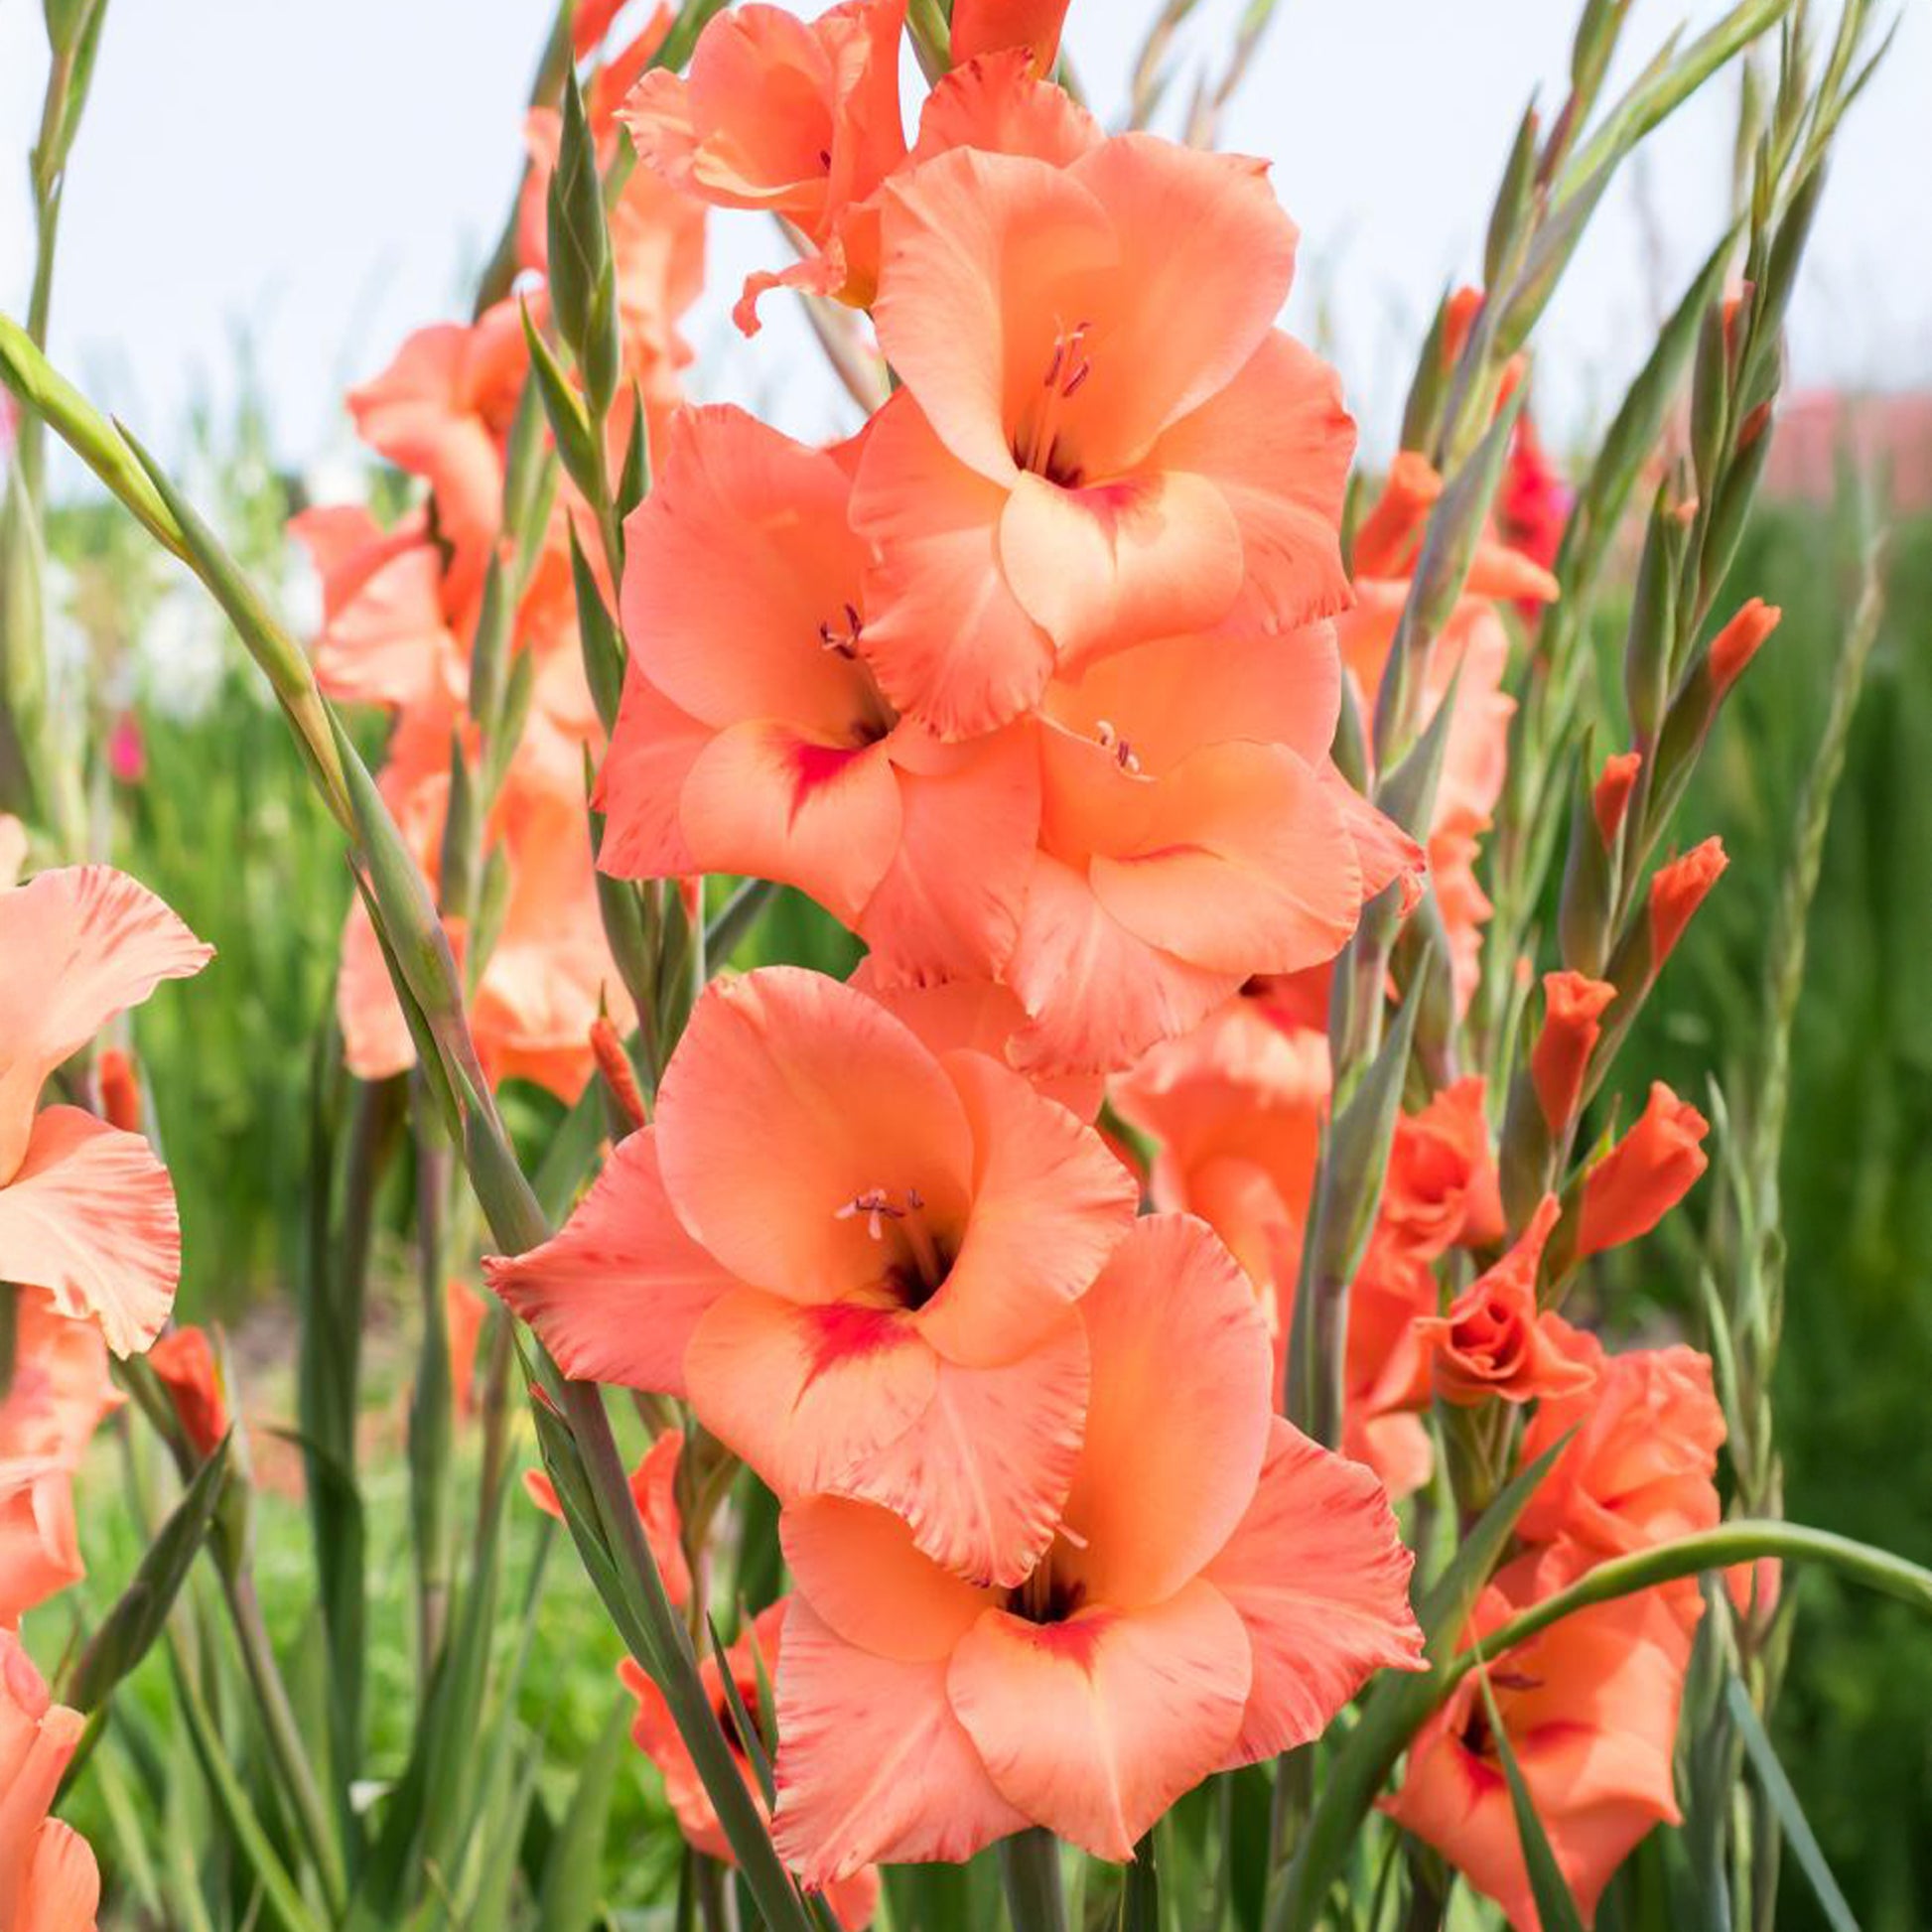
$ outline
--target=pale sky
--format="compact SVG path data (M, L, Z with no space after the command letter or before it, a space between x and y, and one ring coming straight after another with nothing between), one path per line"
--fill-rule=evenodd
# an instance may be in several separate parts
M282 458L301 465L340 457L347 446L340 390L380 366L410 327L465 311L469 273L497 230L518 169L521 102L550 9L536 0L112 0L93 100L69 174L52 343L56 360L93 396L172 450L194 398L233 396L239 342L249 341ZM1386 441L1430 307L1445 283L1475 271L1489 199L1517 116L1533 92L1560 101L1576 5L1563 0L1287 0L1225 127L1222 144L1265 156L1305 242L1288 326L1324 341L1371 435ZM1793 382L1881 387L1932 385L1932 0L1894 0L1907 16L1889 65L1857 110L1829 190L1793 320ZM1726 80L1679 114L1604 210L1539 338L1538 397L1561 437L1600 419L1647 345L1658 286L1674 297L1718 233L1727 187L1734 85ZM779 259L778 240L757 216L713 216L713 291L689 329L702 353L692 391L753 402L799 435L840 429L839 405L782 296L766 304L775 324L752 346L738 340L724 313L746 267ZM45 60L38 0L0 0L0 307L18 316L25 302L31 243L24 160L38 114ZM1094 105L1111 119L1154 0L1074 0L1067 41ZM1723 10L1711 0L1637 0L1625 47L1645 56L1678 19L1705 24ZM1203 0L1184 44L1192 57L1227 36L1241 0Z

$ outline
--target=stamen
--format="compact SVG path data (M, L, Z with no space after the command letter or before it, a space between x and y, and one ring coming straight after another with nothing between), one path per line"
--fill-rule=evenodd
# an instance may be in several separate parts
M889 1219L897 1221L902 1218L906 1210L895 1206L887 1190L882 1187L873 1187L855 1195L851 1200L834 1210L834 1218L842 1220L851 1219L862 1213L867 1216L868 1230L871 1240L882 1241L884 1236L884 1220Z
M822 649L853 660L857 654L856 648L863 631L862 618L856 607L848 602L842 607L846 625L843 631L835 629L831 621L822 621L817 628Z

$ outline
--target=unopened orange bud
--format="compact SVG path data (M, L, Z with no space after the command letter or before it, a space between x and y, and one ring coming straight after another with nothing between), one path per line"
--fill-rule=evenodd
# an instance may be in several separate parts
M1380 497L1356 530L1353 548L1354 571L1357 578L1398 578L1410 571L1430 511L1443 493L1443 478L1420 452L1400 452L1393 461Z
M1645 1235L1683 1198L1710 1164L1702 1146L1710 1124L1696 1108L1678 1099L1666 1084L1652 1084L1644 1113L1621 1140L1587 1173L1579 1222L1578 1255L1580 1259Z
M1710 668L1717 692L1721 696L1730 687L1781 620L1781 608L1766 605L1761 598L1752 598L1732 618L1714 638L1710 648Z
M594 1056L607 1085L633 1129L645 1126L647 1114L631 1063L614 1025L606 1016L599 1016L590 1029L590 1041Z
M1748 280L1739 280L1725 296L1722 307L1722 324L1726 357L1734 361L1739 348L1738 334L1738 321L1754 293L1755 284Z
M675 885L679 903L688 924L695 929L703 916L703 882L701 878L683 877L676 880Z
M1613 844L1622 825L1642 762L1642 754L1633 751L1606 757L1602 772L1592 792L1593 810L1599 833L1606 848Z
M155 1343L148 1353L148 1363L167 1391L172 1408L197 1455L204 1459L217 1447L229 1429L230 1420L215 1355L206 1330L189 1324L174 1329Z
M1453 292L1447 305L1443 336L1443 352L1446 364L1452 365L1459 359L1467 343L1475 320L1485 301L1484 291L1478 287L1464 286Z
M1660 868L1651 881L1649 904L1652 972L1660 968L1678 941L1686 925L1728 863L1721 838L1713 836L1686 854Z
M1568 969L1545 975L1546 1021L1531 1055L1531 1076L1546 1122L1554 1132L1560 1132L1576 1114L1587 1065L1600 1034L1600 1017L1616 996L1616 986Z
M1746 416L1739 428L1736 440L1736 451L1740 454L1749 449L1759 438L1771 419L1772 407L1769 401L1758 405Z
M1694 521L1701 505L1701 499L1693 494L1681 500L1669 509L1668 514L1682 527L1689 528Z
M102 1117L112 1126L124 1132L137 1133L141 1131L142 1108L138 1074L131 1054L111 1046L102 1049L98 1057L97 1070Z

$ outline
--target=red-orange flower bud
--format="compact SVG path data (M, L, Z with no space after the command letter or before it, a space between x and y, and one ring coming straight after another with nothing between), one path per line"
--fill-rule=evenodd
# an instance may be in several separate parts
M1600 1017L1616 996L1615 985L1567 969L1545 974L1546 1022L1531 1054L1530 1074L1546 1121L1553 1131L1560 1131L1576 1114L1588 1061L1600 1035Z
M647 1114L631 1063L615 1027L607 1017L599 1016L590 1029L590 1042L598 1067L615 1099L633 1129L646 1125Z
M97 1072L102 1117L112 1126L124 1132L137 1133L141 1132L142 1106L137 1068L130 1053L111 1046L102 1049L98 1057Z
M1713 639L1710 649L1710 669L1717 694L1721 697L1736 679L1781 620L1781 608L1767 605L1761 598L1752 598L1729 621Z
M1445 487L1441 476L1422 454L1406 450L1394 458L1380 497L1356 530L1352 551L1355 578L1399 578L1411 569L1429 513Z
M1654 1082L1644 1112L1628 1132L1586 1175L1580 1218L1577 1255L1582 1258L1627 1242L1648 1232L1680 1201L1710 1165L1702 1144L1709 1131L1709 1122L1695 1107L1677 1098L1667 1084Z
M1492 1396L1518 1405L1551 1394L1575 1394L1596 1379L1593 1367L1573 1358L1559 1345L1557 1317L1539 1313L1535 1283L1544 1248L1561 1212L1556 1195L1546 1195L1517 1243L1452 1304L1445 1316L1418 1321L1416 1330L1432 1354L1434 1388L1446 1401L1467 1407Z
M148 1363L163 1385L182 1429L199 1457L207 1458L229 1431L230 1419L215 1355L206 1331L197 1325L179 1326L156 1342L148 1354Z
M1714 836L1659 869L1650 883L1649 909L1652 973L1659 969L1676 945L1686 925L1728 863L1721 838Z
M1634 751L1608 756L1592 795L1593 809L1599 832L1606 847L1613 844L1623 822L1642 762L1642 755Z

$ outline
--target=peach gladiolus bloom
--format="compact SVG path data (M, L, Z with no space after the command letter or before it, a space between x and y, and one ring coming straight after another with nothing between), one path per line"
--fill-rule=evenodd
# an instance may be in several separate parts
M1652 1230L1700 1178L1710 1164L1702 1146L1710 1124L1697 1108L1677 1098L1666 1084L1653 1081L1643 1113L1621 1139L1585 1175L1576 1252L1582 1258L1638 1238Z
M882 964L917 978L990 976L1012 952L1037 828L1039 783L1034 751L1020 730L971 746L946 747L893 710L866 662L865 550L849 524L849 451L820 452L794 442L734 407L685 410L671 422L652 492L629 520L622 611L631 654L622 707L594 801L608 816L600 864L616 876L652 878L728 871L794 884L871 941Z
M166 1320L180 1273L179 1223L168 1173L146 1142L72 1106L57 1105L35 1112L46 1079L116 1015L144 1001L161 981L199 973L213 955L159 898L125 875L104 866L43 872L27 885L0 892L0 1281L48 1290L61 1313L95 1320L115 1354L125 1357L150 1345Z
M1353 435L1332 370L1271 326L1292 281L1297 232L1275 201L1260 165L1130 134L1102 142L1066 164L958 148L909 171L885 194L877 322L882 346L905 385L876 417L861 462L852 516L876 555L868 581L869 656L888 697L949 739L990 731L1037 705L1051 676L1141 640L1236 622L1250 629L1294 629L1335 612L1347 600L1336 531Z
M1419 870L1422 854L1345 785L1326 759L1339 693L1339 671L1328 625L1286 634L1168 638L1116 653L1048 686L1037 726L1042 796L1039 840L1013 955L1003 974L1033 1019L1012 1049L1019 1065L1110 1071L1127 1066L1158 1040L1186 1032L1255 975L1288 975L1332 959L1353 932L1364 902L1402 870Z
M682 193L717 207L767 210L790 224L816 252L812 259L779 276L754 275L736 318L747 334L756 332L756 297L779 281L835 296L847 293L843 231L855 207L868 200L905 156L898 87L898 55L905 0L847 0L808 24L776 6L748 3L710 21L699 38L685 78L660 68L643 75L619 112L644 165Z
M1673 1750L1690 1651L1704 1601L1693 1578L1580 1611L1485 1666L1500 1719L1560 1868L1587 1925L1611 1874L1654 1825L1679 1821L1673 1782ZM1477 1677L1473 1672L1413 1739L1401 1785L1381 1806L1405 1828L1443 1854L1474 1888L1497 1901L1515 1932L1541 1932L1508 1787ZM1478 1637L1589 1569L1589 1554L1568 1544L1522 1556L1499 1572L1476 1605L1471 1633Z
M92 1851L75 1832L48 1815L63 1775L79 1742L85 1724L79 1713L52 1703L47 1686L15 1634L0 1629L0 1927L7 1932L93 1932L99 1900L99 1875Z
M80 1579L83 1573L72 1498L72 1481L98 1423L121 1403L109 1377L106 1346L95 1323L59 1314L46 1291L16 1288L13 1378L0 1402L0 1628L13 1627L25 1611Z
M1578 1433L1545 1477L1518 1523L1519 1535L1533 1543L1569 1539L1602 1556L1619 1555L1717 1525L1721 1514L1714 1472L1725 1432L1708 1357L1685 1345L1607 1354L1593 1336L1566 1326L1564 1345L1576 1361L1594 1372L1591 1385L1583 1393L1553 1397L1539 1406L1524 1436L1523 1461L1533 1461L1575 1428Z
M732 1864L736 1860L707 1791L660 1692L632 1659L625 1658L619 1667L620 1679L638 1701L631 1736L663 1776L666 1797L686 1841L700 1853ZM790 1599L783 1599L761 1612L725 1653L734 1689L753 1725L760 1724L762 1696L779 1677ZM732 1754L761 1816L768 1816L755 1769L739 1735L735 1717L716 1655L708 1652L699 1663L700 1677ZM868 1864L823 1886L824 1897L841 1926L855 1932L872 1921L881 1886L877 1868ZM759 1738L768 1759L773 1740Z
M670 1603L681 1608L691 1599L692 1580L682 1541L682 1519L676 1495L677 1472L685 1439L680 1431L668 1430L654 1440L630 1474L629 1487L652 1556L657 1565ZM525 1471L524 1486L532 1502L544 1513L562 1522L563 1509L548 1474L539 1468Z
M189 1443L198 1456L205 1458L220 1444L231 1423L215 1353L206 1330L193 1324L177 1327L154 1344L148 1355L150 1365L162 1384Z
M1013 48L1026 48L1035 71L1050 72L1057 57L1059 41L1071 0L955 0L951 20L950 55L957 65L981 56Z
M1418 1320L1415 1332L1432 1351L1434 1388L1445 1400L1465 1407L1492 1398L1519 1405L1551 1396L1579 1393L1595 1383L1595 1370L1566 1354L1557 1336L1561 1317L1538 1312L1536 1282L1541 1255L1562 1208L1554 1193L1541 1202L1524 1233L1505 1255L1450 1304L1446 1315Z
M1318 1449L1273 1413L1268 1336L1248 1285L1210 1230L1185 1215L1140 1219L1078 1309L1092 1353L1093 1393L1077 1471L1051 1548L1009 1589L978 1587L934 1566L892 1514L864 1503L819 1496L786 1506L780 1536L797 1587L778 1675L777 1848L811 1882L837 1877L871 1861L962 1860L1004 1834L1037 1823L1100 1857L1120 1860L1176 1798L1212 1772L1262 1758L1314 1737L1376 1668L1419 1668L1422 1643L1406 1597L1409 1567L1383 1492L1367 1470Z
M562 1234L526 1256L486 1264L491 1287L542 1335L568 1374L688 1397L698 1418L784 1497L824 1490L872 1499L905 1516L922 1550L963 1575L1008 1584L1027 1574L1052 1536L1078 1451L1087 1399L1087 1346L1074 1307L1131 1223L1139 1189L1095 1133L999 1062L971 1051L934 1055L904 1026L861 993L806 971L773 967L708 988L661 1081L655 1125L627 1138Z

